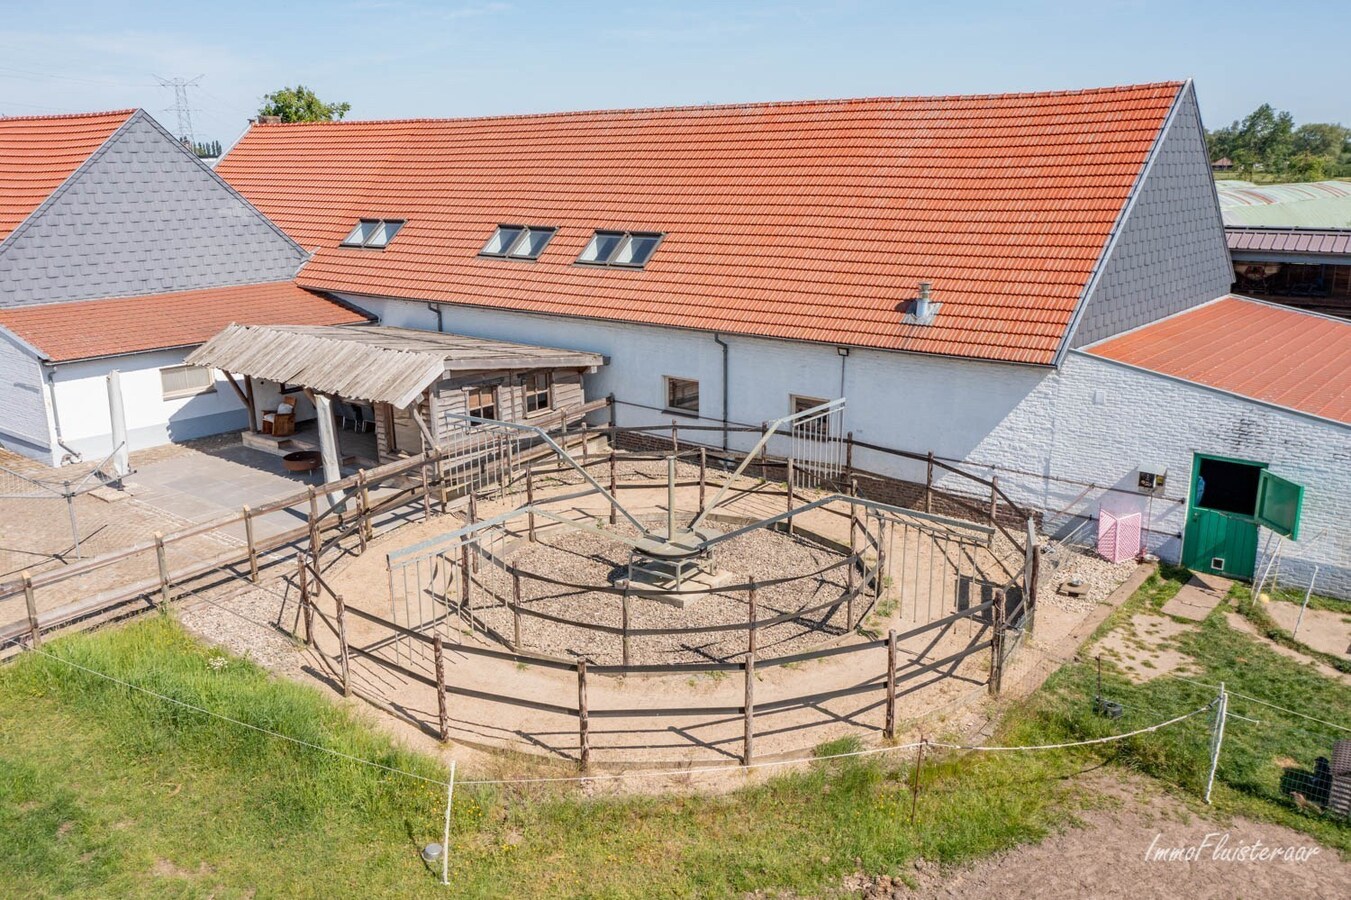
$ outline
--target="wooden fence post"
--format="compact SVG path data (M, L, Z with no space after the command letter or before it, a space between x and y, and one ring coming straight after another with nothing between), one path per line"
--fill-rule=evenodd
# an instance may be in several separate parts
M311 548L310 547L311 556L316 572L319 572L320 538L320 530L318 522L319 517L316 487L309 486L307 490L309 502L309 532Z
M850 559L847 574L847 592L850 596L854 591L856 576L856 571L859 561L859 555L857 545L857 525L856 508L851 504L849 508L850 525L849 530L849 543Z
M248 505L243 505L242 510L251 581L256 584L260 581L259 574L258 556L256 546L252 511Z
M630 624L629 605L629 590L627 586L621 596L621 617L622 639L622 663L624 667L630 666L630 641L629 628Z
M701 512L704 508L706 492L707 476L707 451L705 447L700 447L699 452L699 497L698 507Z
M345 623L345 605L341 595L334 594L340 651L340 659L343 693L345 697L351 697L349 653Z
M880 513L877 517L878 530L877 535L877 559L873 577L874 583L874 596L880 599L884 590L884 578L883 573L886 560L887 528L886 522Z
M748 596L748 625L747 652L743 667L745 696L744 701L743 765L750 766L753 759L754 729L754 701L755 661L757 650L757 591L756 582L751 580Z
M790 536L794 534L793 519L791 512L794 506L794 461L791 455L786 460L786 488L787 510L790 514L786 520L786 531Z
M35 599L35 593L30 573L24 570L22 577L31 639L33 648L39 647L41 643L41 635Z
M1002 685L1002 674L1006 603L1004 590L994 590L991 613L992 623L991 654L989 693L992 697L999 697Z
M533 508L534 500L533 468L527 463L526 474L526 498L527 506ZM536 540L535 531L535 516L533 510L527 514L527 520L528 540L533 543Z
M305 642L308 647L313 648L317 645L314 636L312 603L309 589L307 568L302 554L298 552L296 557L298 566L297 581L300 605L305 632Z
M471 526L478 523L476 496L471 488L468 494L468 524ZM472 571L476 573L479 571L480 565L479 553L475 552L471 558ZM479 549L480 545L476 545L476 550Z
M522 595L520 574L514 570L512 574L513 582L513 601L512 605L514 636L514 649L520 650L522 646L522 620L520 609Z
M160 586L161 612L167 614L170 600L169 577L166 552L162 533L156 530L154 537Z
M357 472L357 482L359 498L359 507L361 519L360 529L362 536L362 545L364 551L366 543L374 537L370 511L369 485L368 484L366 471L364 467Z
M925 492L925 512L932 512L933 477L934 473L934 454L930 450L927 455L926 483Z
M579 738L579 758L582 768L588 767L590 761L589 718L587 700L586 659L579 659L576 667L578 683L578 716Z
M613 527L617 522L617 505L615 500L617 488L617 468L615 451L612 444L609 451L608 465L609 469L609 490L611 497L609 516L609 522Z
M991 475L991 488L989 510L989 522L992 527L995 523L997 514L997 501L998 497L997 490L997 475Z
M678 455L678 426L676 420L671 420L671 435L672 455Z
M473 628L473 621L471 609L471 600L472 580L469 555L469 547L467 541L461 539L461 558L460 563L462 578L462 595L460 609L462 618L467 616L472 632Z
M885 715L884 737L890 740L895 738L896 685L897 665L897 632L893 629L888 632L887 660L886 710Z
M852 479L853 473L853 462L854 440L853 432L849 431L846 435L846 447L845 466L844 473L846 477Z
M449 741L449 726L444 667L442 635L436 634L433 640L435 672L437 686L438 702L439 739L442 743Z
M424 453L422 462L419 467L420 473L422 499L423 505L423 521L429 520L431 515L431 506L430 483L427 461L427 454Z

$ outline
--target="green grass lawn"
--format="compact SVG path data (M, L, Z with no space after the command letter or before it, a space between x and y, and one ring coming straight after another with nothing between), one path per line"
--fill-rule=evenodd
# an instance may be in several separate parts
M242 896L449 895L417 857L420 846L441 837L444 789L280 740L131 690L33 653L0 671L0 885L13 896ZM820 763L726 795L586 800L560 788L456 789L451 896L735 896L753 890L817 892L855 871L898 873L917 857L953 863L1036 838L1065 820L1077 801L1064 781L1074 761L1049 755L1015 760L1000 756L952 757L925 763L915 826L911 828L909 768L880 758ZM445 779L437 762L394 746L315 689L272 678L252 664L201 645L168 620L157 619L46 645L51 653L218 713L429 778Z
M1094 799L1077 792L1072 776L1105 758L1165 779L1193 801L1203 784L1208 734L1206 719L1095 751L938 755L925 762L913 827L908 760L878 756L814 763L728 794L586 799L563 787L457 787L452 846L452 891L441 887L417 857L421 845L441 839L444 788L289 742L130 690L34 653L0 669L0 893L17 896L131 896L217 897L384 896L733 897L756 891L820 894L856 871L904 875L917 858L953 864L1031 840L1072 822L1076 810ZM254 665L202 645L165 618L47 644L60 657L244 722L438 781L446 776L437 760L401 749L318 690L270 677ZM1124 719L1108 720L1092 714L1093 668L1085 661L1069 665L1011 717L995 741L1024 744L1080 739L1125 731L1204 704L1213 692L1167 678L1136 687L1106 667L1106 693L1126 706ZM1219 808L1292 824L1339 848L1351 850L1351 830L1300 810L1280 795L1276 758L1309 762L1306 725L1259 714L1235 701L1235 710L1275 725L1229 730L1216 798ZM1214 617L1184 641L1203 673L1196 677L1339 721L1351 704L1347 691L1260 647ZM1152 578L1104 628L1163 603L1178 588L1178 572Z
M1178 648L1194 660L1196 673L1185 678L1161 677L1136 685L1104 657L1103 695L1124 705L1124 718L1110 721L1094 714L1091 701L1095 690L1095 660L1087 654L1055 673L1028 706L1021 725L1032 736L1077 740L1138 727L1201 706L1218 693L1206 685L1224 684L1231 694L1244 695L1342 726L1350 726L1351 688L1322 676L1300 661L1284 657L1227 624L1224 613L1234 607L1222 603L1199 627L1178 638ZM1229 712L1257 721L1228 720L1212 801L1219 810L1277 822L1306 832L1344 851L1351 851L1351 827L1312 808L1301 807L1290 791L1310 792L1301 773L1313 773L1317 758L1330 755L1333 740L1351 738L1351 734L1238 696L1231 696ZM1199 796L1205 789L1211 717L1207 714L1169 732L1110 745L1101 755L1182 788L1188 796ZM1164 566L1098 629L1097 638L1142 612L1157 612L1191 575L1186 569ZM1247 589L1235 588L1236 599Z

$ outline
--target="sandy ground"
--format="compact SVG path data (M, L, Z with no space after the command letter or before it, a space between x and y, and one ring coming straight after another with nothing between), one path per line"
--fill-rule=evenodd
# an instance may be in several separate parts
M1226 620L1230 627L1254 637L1266 647L1276 653L1314 668L1323 677L1338 680L1345 684L1351 685L1351 676L1336 669L1299 651L1270 640L1246 617L1234 612L1226 612Z
M1347 603L1344 611L1338 612L1312 608L1305 610L1296 639L1316 650L1345 658L1351 655L1351 603ZM1265 611L1287 632L1293 632L1300 615L1300 604L1278 601L1265 604Z
M1143 613L1133 616L1124 627L1116 628L1087 651L1091 655L1101 654L1106 660L1113 662L1132 682L1141 683L1163 675L1191 675L1191 658L1178 649L1178 638L1185 633L1196 630L1196 626L1180 623L1169 617Z
M884 879L855 879L844 885L846 894L872 898L897 897L1026 898L1032 900L1095 898L1226 900L1233 898L1343 898L1351 895L1351 866L1333 850L1322 847L1306 835L1283 827L1240 818L1228 820L1210 818L1206 809L1192 807L1145 779L1111 771L1083 776L1082 785L1102 801L1079 817L1081 827L1069 827L1037 844L1026 845L953 871L923 864L907 874L914 887ZM1304 848L1305 860L1236 861L1224 855L1259 842L1266 848ZM1191 860L1170 861L1152 858L1153 852L1175 848L1199 848Z

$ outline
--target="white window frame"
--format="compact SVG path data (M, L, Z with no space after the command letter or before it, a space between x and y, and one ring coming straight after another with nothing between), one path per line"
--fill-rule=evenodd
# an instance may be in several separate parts
M383 219L361 218L346 238L340 243L340 247L384 250L397 234L408 221L403 219ZM369 234L359 236L363 228L370 226Z
M187 398L217 392L215 373L213 369L190 365L163 366L159 370L161 378L161 391L163 400L168 401ZM165 384L165 374L172 372L185 372L192 370L205 373L206 383L198 387L190 387L171 389Z
M499 225L479 253L480 256L497 259L508 259L520 261L533 261L537 260L556 234L558 228L551 226L535 226L503 223ZM499 237L503 230L517 230L521 232L507 244L494 252L488 249ZM532 255L524 251L530 243L532 235L545 234L545 238Z
M700 384L698 379L678 376L668 376L663 376L663 407L666 412L696 417L700 416L700 407L699 402ZM694 385L696 393L695 405L693 409L681 406L672 405L672 386L677 382Z

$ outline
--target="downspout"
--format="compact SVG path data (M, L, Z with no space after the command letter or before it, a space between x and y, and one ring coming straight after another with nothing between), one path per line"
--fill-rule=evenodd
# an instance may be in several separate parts
M722 436L722 449L726 452L729 448L729 345L721 337L719 333L714 333L713 339L722 349L722 409L721 414Z
M63 459L63 463L67 459L72 462L82 461L82 455L64 442L62 435L54 379L54 368L48 364L43 364L47 371L48 399L52 412L52 417L56 442L59 446L67 452L67 457Z
M443 308L441 304L429 302L426 307L435 313L437 322L437 333L444 333L443 320Z

